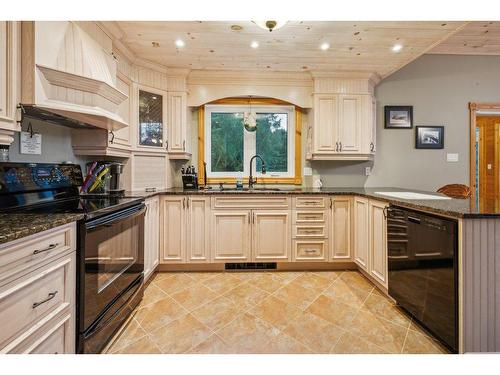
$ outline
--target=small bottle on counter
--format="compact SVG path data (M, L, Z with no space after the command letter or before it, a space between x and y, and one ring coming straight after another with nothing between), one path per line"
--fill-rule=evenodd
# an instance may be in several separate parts
M243 187L243 172L239 171L241 172L238 172L236 183L236 188L238 189L242 189Z

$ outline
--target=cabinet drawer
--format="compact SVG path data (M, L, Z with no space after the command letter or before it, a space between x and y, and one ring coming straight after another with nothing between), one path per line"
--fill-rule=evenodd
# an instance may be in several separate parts
M326 238L327 236L326 226L304 226L294 225L294 237L299 238L319 237Z
M284 196L250 196L239 196L235 197L221 196L212 197L212 209L255 209L259 208L274 209L272 208L281 209L286 209L290 207L290 202L288 197Z
M15 241L4 246L0 246L0 285L7 283L25 274L30 270L60 256L64 253L75 249L76 245L76 223L72 223L67 225L62 226Z
M319 210L315 211L295 211L294 214L294 224L302 224L300 223L308 224L325 223L326 221L327 216L325 211L322 211Z
M326 240L293 240L293 246L294 250L293 253L293 261L326 261L326 254L328 254L328 245Z
M0 322L5 323L0 331L0 349L4 348L7 344L14 340L49 316L71 306L74 299L75 290L74 281L75 274L74 263L74 253L52 262L47 266L32 272L27 276L6 285L0 289Z
M301 196L299 197L295 197L294 200L294 208L323 208L327 207L327 202L328 198L319 196Z

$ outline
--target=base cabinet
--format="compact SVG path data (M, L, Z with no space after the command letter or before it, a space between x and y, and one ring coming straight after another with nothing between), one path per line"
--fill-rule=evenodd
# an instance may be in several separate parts
M252 243L253 255L252 260L257 262L276 261L290 261L290 255L291 238L290 229L290 211L263 211L259 210L252 213L252 233L253 245Z
M347 261L351 259L351 209L352 199L349 197L341 197L337 198L332 198L331 224L331 229L332 233L331 238L331 258L334 260L345 260Z
M251 210L242 210L236 211L230 210L228 211L214 211L212 215L212 236L211 240L212 248L212 261L216 262L221 261L234 262L250 261L251 256L250 239L251 225L250 220Z
M144 255L144 280L147 281L159 264L159 242L160 238L159 227L160 229L159 222L160 219L159 214L159 197L154 197L147 199L145 203L147 208L145 216Z
M186 216L187 231L186 235L187 237L186 244L187 248L186 255L186 261L191 262L206 262L210 261L210 241L210 198L191 196L186 199L187 218Z
M369 203L368 199L364 198L355 197L353 201L353 238L354 262L362 269L368 273L369 233Z

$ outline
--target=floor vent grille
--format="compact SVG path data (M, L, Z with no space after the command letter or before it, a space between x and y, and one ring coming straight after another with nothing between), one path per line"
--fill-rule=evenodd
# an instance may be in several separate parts
M225 270L256 270L269 269L273 269L273 270L277 269L277 264L275 263L225 263Z

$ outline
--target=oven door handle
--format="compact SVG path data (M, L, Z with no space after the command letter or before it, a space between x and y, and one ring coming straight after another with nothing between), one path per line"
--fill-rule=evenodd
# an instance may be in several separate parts
M112 214L93 220L84 224L87 230L92 230L100 226L110 226L120 221L133 218L140 215L144 214L146 211L146 207L144 203L130 208L129 208L117 213Z

